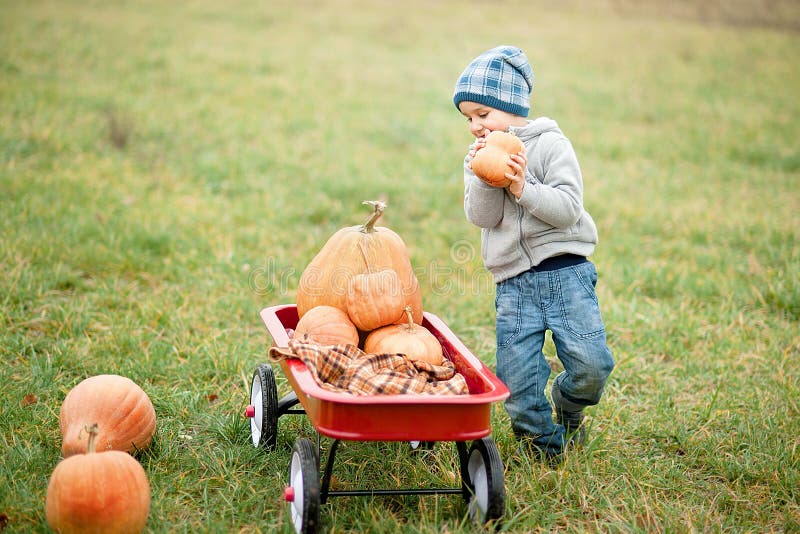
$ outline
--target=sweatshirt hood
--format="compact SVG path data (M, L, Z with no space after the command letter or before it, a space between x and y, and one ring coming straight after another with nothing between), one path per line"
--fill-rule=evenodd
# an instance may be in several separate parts
M533 120L529 120L525 126L510 126L509 131L525 142L546 132L556 132L563 135L556 122L556 121L547 117L539 117Z

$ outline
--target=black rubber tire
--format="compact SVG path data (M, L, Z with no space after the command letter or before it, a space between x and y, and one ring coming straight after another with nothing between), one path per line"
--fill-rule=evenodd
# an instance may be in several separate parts
M259 364L255 370L251 384L250 400L255 409L255 416L250 420L251 441L255 447L262 447L267 450L274 450L277 443L278 405L276 380L271 366L267 364Z
M289 467L289 485L294 491L294 501L289 503L290 507L289 516L297 533L308 534L314 534L319 531L321 498L320 492L319 468L315 447L308 438L299 438L295 443Z
M497 529L504 514L506 497L504 478L504 466L495 442L491 437L486 437L474 441L469 450L466 470L462 472L462 478L468 490L466 496L470 517L479 524L484 525L491 522Z

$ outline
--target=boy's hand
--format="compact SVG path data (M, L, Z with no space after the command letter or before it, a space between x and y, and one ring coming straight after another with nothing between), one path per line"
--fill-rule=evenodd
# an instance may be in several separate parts
M485 138L478 138L473 144L470 148L468 154L470 158L469 165L470 170L471 168L472 160L473 160L478 150L483 149L486 145Z
M520 198L525 185L525 170L527 166L527 159L524 151L520 151L519 153L511 155L509 165L514 172L509 172L504 175L512 182L507 186L509 191L514 197L518 199Z

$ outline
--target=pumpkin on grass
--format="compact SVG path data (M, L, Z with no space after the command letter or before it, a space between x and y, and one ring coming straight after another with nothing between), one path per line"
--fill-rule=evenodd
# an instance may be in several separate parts
M96 375L83 380L68 393L62 404L59 415L59 427L63 437L62 452L64 458L73 454L86 452L87 443L83 433L87 424L98 423L99 428L96 440L98 450L118 450L130 453L146 448L151 442L155 432L156 416L153 405L146 393L129 378L116 375Z
M374 354L391 353L400 353L412 360L418 360L427 362L433 365L441 365L443 360L443 353L441 345L437 338L426 328L414 322L409 306L405 311L407 320L405 324L390 325L372 331L367 337L364 343L365 352Z
M374 209L372 216L362 225L342 228L333 234L304 270L300 278L297 291L297 311L300 319L311 309L320 305L333 306L347 313L347 295L351 279L355 276L368 273L365 261L375 273L388 269L394 270L400 281L400 289L405 305L411 306L415 320L422 321L422 301L420 285L411 265L407 248L401 237L390 229L375 225L387 206L383 201L364 201Z
M524 146L521 140L514 134L497 130L489 133L485 139L486 145L476 153L470 164L475 175L488 184L497 187L506 187L512 182L504 175L512 171L509 165L511 155L524 150Z
M81 533L139 533L144 529L148 516L151 496L149 483L143 468L130 454L120 451L95 452L95 441L98 435L98 424L85 427L83 436L87 442L85 454L77 454L64 459L56 467L51 475L46 492L46 517L48 525L55 531L62 534Z
M400 279L396 272L392 269L384 269L377 272L372 271L362 243L357 244L362 253L367 272L353 276L349 282L346 300L347 314L358 329L367 332L383 326L392 324L402 320L405 306L405 301L402 291Z
M358 346L359 340L359 334L355 326L350 320L346 312L334 307L322 305L313 308L300 318L295 328L294 337L301 338L306 334L313 342L323 345L352 344Z

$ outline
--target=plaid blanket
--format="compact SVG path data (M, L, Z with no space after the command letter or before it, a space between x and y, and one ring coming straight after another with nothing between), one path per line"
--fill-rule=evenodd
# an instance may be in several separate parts
M393 394L422 394L455 395L468 394L468 388L463 376L456 372L454 365L446 358L441 366L435 366L426 362L412 361L402 354L369 354L352 345L320 345L305 339L291 339L286 348L272 347L269 352L270 359L277 362L285 358L298 358L304 362L320 386L327 390L358 395Z

